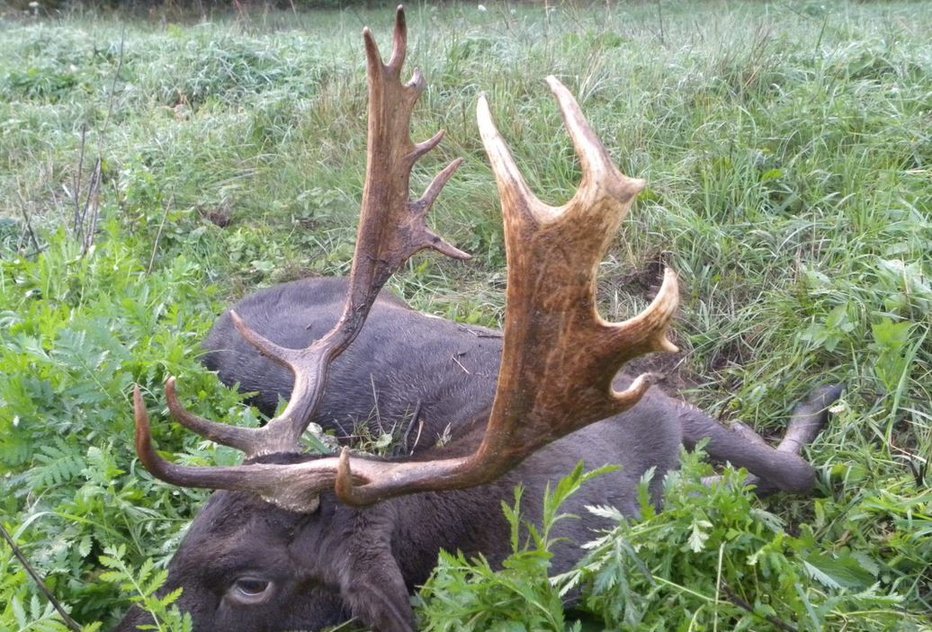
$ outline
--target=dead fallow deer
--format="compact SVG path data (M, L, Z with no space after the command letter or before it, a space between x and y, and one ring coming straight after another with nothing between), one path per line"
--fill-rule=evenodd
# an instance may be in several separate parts
M822 389L797 411L779 448L772 449L753 433L729 431L695 408L651 388L650 377L619 374L621 365L648 352L676 351L665 335L678 301L677 277L667 270L656 298L643 312L619 324L604 322L595 310L596 273L620 223L645 184L618 172L569 91L554 77L547 78L579 157L583 179L575 196L561 208L545 205L528 189L493 121L484 96L478 100L478 125L498 183L504 217L508 270L504 334L419 314L379 290L413 253L428 247L459 259L467 256L425 228L425 214L460 162L456 160L436 177L420 200L409 200L409 175L414 162L440 142L442 133L419 145L410 140L410 114L425 84L417 70L408 84L399 79L407 48L404 12L398 9L391 60L384 64L369 29L364 31L369 83L368 162L356 248L350 278L305 280L264 290L242 301L219 321L208 341L207 362L226 383L257 392L261 409L272 412L280 395L288 405L261 429L245 429L202 419L183 409L171 378L165 390L173 418L200 435L246 453L245 464L232 467L188 467L165 461L153 448L146 409L138 388L134 394L137 454L153 476L175 485L218 490L194 521L171 565L165 591L184 588L178 603L200 631L315 630L354 618L380 632L411 631L416 626L408 595L429 576L441 549L481 555L498 565L509 552L508 526L500 508L519 484L524 487L522 510L527 520L540 521L544 490L583 461L588 469L615 463L620 469L589 482L564 508L580 518L558 522L553 571L566 571L581 555L578 545L606 523L583 509L587 505L613 505L629 516L637 511L637 482L650 467L657 470L650 487L657 499L663 472L677 467L680 449L707 437L710 455L750 469L760 490L808 491L814 483L814 469L797 453L818 434L837 388ZM304 455L298 441L312 421L330 428L369 416L375 404L382 420L406 420L418 429L407 438L406 458L382 459L352 454L345 446L337 457ZM135 609L119 624L122 631L151 620ZM446 432L451 440L438 447L436 438Z

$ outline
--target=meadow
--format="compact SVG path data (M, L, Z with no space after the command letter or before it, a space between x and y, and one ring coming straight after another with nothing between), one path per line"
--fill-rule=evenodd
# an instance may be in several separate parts
M742 488L743 473L724 468L724 484L708 489L698 482L712 467L692 456L668 482L666 509L595 535L580 569L559 579L547 577L546 537L520 543L505 572L450 554L417 599L423 630L712 630L929 629L932 606L932 42L932 4L919 2L647 2L409 5L409 69L420 67L429 82L412 122L416 141L445 128L446 140L416 168L412 188L419 193L438 169L457 156L466 162L438 200L431 224L474 259L465 264L419 255L390 285L416 309L465 322L497 326L502 318L505 261L496 187L475 126L475 102L483 91L531 186L545 202L560 203L575 191L580 170L543 77L554 73L572 90L622 171L649 182L602 267L599 304L604 317L618 321L650 301L664 263L680 275L681 305L673 336L682 353L655 362L669 388L726 422L741 420L768 437L779 437L792 406L820 384L841 383L847 388L829 426L806 454L820 474L815 496L757 499ZM186 464L234 464L237 454L194 437L168 421L162 389L168 375L178 376L186 403L198 414L243 425L260 424L259 415L198 364L199 342L228 304L254 289L305 276L346 274L351 256L365 163L366 95L361 29L369 24L386 50L392 10L295 11L257 9L203 16L154 11L144 17L84 11L42 16L5 9L0 23L0 522L76 624L84 630L109 629L134 601L158 615L160 630L184 630L188 624L157 591L170 556L207 494L158 484L143 468L133 452L132 386L140 383L153 410L159 450ZM5 542L0 545L0 631L69 629ZM583 595L573 610L564 609L559 592L572 586ZM556 499L582 482L577 475L555 492Z

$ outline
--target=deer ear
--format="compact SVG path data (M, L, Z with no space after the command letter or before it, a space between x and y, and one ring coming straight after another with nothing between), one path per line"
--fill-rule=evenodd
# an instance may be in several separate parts
M353 616L372 628L381 632L415 632L414 619L409 593L396 559L392 555L390 546L383 542L367 542L351 551L351 559L341 584L341 597Z

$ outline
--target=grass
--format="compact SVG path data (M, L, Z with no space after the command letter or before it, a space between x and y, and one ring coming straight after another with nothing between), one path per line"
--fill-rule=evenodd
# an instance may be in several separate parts
M410 67L420 66L430 83L414 118L415 139L446 128L446 141L415 170L414 189L423 188L438 168L457 155L467 162L436 205L433 224L476 259L467 266L420 257L392 284L418 309L493 326L501 319L504 256L496 193L474 122L475 99L483 90L532 187L548 202L563 201L576 187L578 167L542 78L555 73L574 91L622 170L650 182L602 268L602 311L617 319L648 300L659 260L679 271L683 295L676 341L685 352L668 366L691 400L725 420L739 419L777 435L792 404L820 383L846 383L845 404L808 455L821 471L821 498L786 500L770 507L791 525L808 524L828 553L852 552L874 561L882 590L898 597L903 626L921 625L930 605L932 402L932 180L929 96L932 92L932 11L924 3L660 3L587 7L496 4L484 12L471 5L409 7ZM157 394L166 373L180 373L198 391L203 414L227 417L237 402L196 366L197 342L226 303L258 287L310 274L343 274L348 268L364 165L366 104L360 30L366 23L387 44L389 11L264 12L197 19L131 19L80 13L36 20L8 12L0 22L0 368L0 459L4 520L82 623L110 620L126 604L115 585L96 582L102 552L125 545L130 566L168 558L198 495L164 489L139 474L130 448L129 387L136 380ZM84 207L96 158L100 157L100 224L94 252L83 256L72 238L75 210ZM12 617L13 603L29 604L34 591L12 557L0 556L0 617ZM178 433L168 440L195 460L231 459Z

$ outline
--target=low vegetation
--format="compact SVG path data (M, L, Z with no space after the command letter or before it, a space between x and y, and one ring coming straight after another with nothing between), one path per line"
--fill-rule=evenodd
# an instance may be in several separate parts
M818 385L837 381L848 388L833 422L807 454L821 474L817 496L759 501L741 488L743 473L725 469L723 485L707 488L698 483L709 467L690 455L682 472L668 478L666 509L594 535L579 569L561 578L548 578L548 523L513 541L515 555L502 572L449 552L417 600L425 630L684 629L920 629L932 611L932 319L932 71L932 8L925 3L790 3L504 4L409 7L412 59L430 81L414 120L416 139L445 127L448 138L415 172L415 189L455 155L467 162L440 199L433 221L452 242L476 256L466 266L425 256L412 262L393 289L422 311L494 326L501 316L504 257L496 193L474 122L475 97L483 90L531 185L549 202L565 199L575 187L579 171L542 78L555 73L574 91L622 170L650 182L602 269L602 311L617 319L649 299L661 261L678 270L683 294L675 341L685 352L663 363L670 387L725 420L741 420L765 434L778 434L793 404ZM187 628L167 597L155 597L165 565L205 494L155 483L134 457L129 396L135 382L158 402L166 375L179 375L186 403L202 415L255 425L259 417L198 364L198 343L226 304L254 288L307 275L338 275L347 271L364 168L366 100L360 30L367 23L389 33L390 11L299 12L266 10L184 21L154 13L130 22L79 13L51 16L7 12L0 24L0 522L73 619L87 630L108 629L134 601L159 614L162 631ZM5 542L0 545L0 630L62 630L66 625ZM187 463L232 463L238 456L176 429L161 416L159 447ZM558 502L588 477L578 471L554 491L549 519L561 519ZM506 511L519 524L520 502Z

